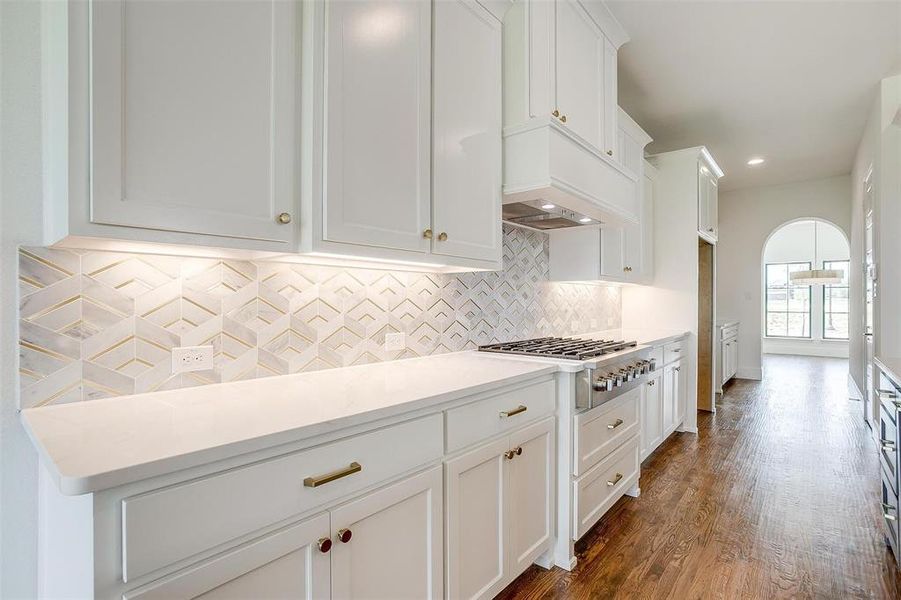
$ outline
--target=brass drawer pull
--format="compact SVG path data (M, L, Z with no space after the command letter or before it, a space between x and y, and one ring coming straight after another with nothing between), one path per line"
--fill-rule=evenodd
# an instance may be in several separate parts
M883 450L895 450L895 442L891 440L881 439L880 440Z
M889 390L877 389L877 394L880 399L892 399L897 397L897 394L893 391Z
M619 473L616 473L616 475L612 481L608 480L607 483L608 486L614 486L623 478L623 474Z
M624 422L623 420L618 418L614 423L606 425L608 429L612 430L622 425Z
M308 477L303 480L304 486L314 488L334 481L356 473L361 472L362 468L361 464L357 462L352 462L348 467L334 471L324 475L312 477Z
M886 520L894 521L898 520L897 519L896 515L892 515L884 511L897 511L896 507L886 503L882 503L883 515Z
M499 414L500 417L503 418L514 416L522 413L527 411L527 406L520 405L516 408L511 410L501 411Z

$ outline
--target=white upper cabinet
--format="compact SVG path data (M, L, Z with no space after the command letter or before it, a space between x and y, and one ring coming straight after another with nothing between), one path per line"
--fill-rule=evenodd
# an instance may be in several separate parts
M572 0L557 0L555 4L556 27L555 34L556 46L555 111L560 120L574 133L598 149L606 147L604 120L606 116L605 106L610 99L605 87L604 58L606 39L597 25L583 8L580 2Z
M69 43L53 51L69 70L54 71L46 84L69 100L69 122L47 128L62 165L48 169L49 177L68 172L68 192L52 196L46 243L141 251L133 242L178 243L180 253L194 253L193 246L211 246L249 257L269 255L245 251L415 263L436 271L501 268L502 117L502 4L481 5L473 0L409 0L285 2L277 0L109 0L72 3L68 12Z
M323 157L322 240L328 242L404 250L419 253L429 252L429 241L422 234L430 226L430 114L431 6L430 2L386 1L377 2L331 1L324 3L325 84L322 147Z
M433 140L432 185L432 252L439 255L500 262L502 249L501 230L501 173L502 81L501 66L502 26L495 16L473 0L446 0L434 3L433 62L433 104L432 127Z
M635 201L637 175L624 169L617 159L617 50L629 37L602 2L583 3L578 0L520 0L507 12L504 22L504 203L549 201L606 223L637 222L639 209Z
M65 210L55 210L50 243L67 236L112 237L129 240L231 246L284 252L293 250L296 191L294 182L295 142L296 4L276 1L166 1L135 0L74 3L69 8L70 39L65 62L69 68L64 84L50 79L48 85L68 86L70 120L66 128L50 128L47 133L68 150L69 190L54 200L68 204Z
M301 251L472 268L498 269L501 265L500 189L501 169L501 26L498 19L475 2L460 0L432 3L426 0L365 2L331 0L305 3L304 49L306 73L304 80L304 140L310 162L304 164L305 205L301 239Z
M702 156L698 163L698 231L700 236L711 243L716 243L718 236L718 177L721 176L718 171L718 167Z

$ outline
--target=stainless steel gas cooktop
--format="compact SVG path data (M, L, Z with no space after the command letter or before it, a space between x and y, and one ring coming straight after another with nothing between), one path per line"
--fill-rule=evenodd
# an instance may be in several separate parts
M479 346L478 351L574 360L589 360L637 346L637 341L629 341L597 340L577 338L545 337L526 340Z

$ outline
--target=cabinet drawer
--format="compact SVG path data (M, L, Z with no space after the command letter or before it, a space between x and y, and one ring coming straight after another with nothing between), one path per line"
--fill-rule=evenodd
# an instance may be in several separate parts
M123 577L125 581L151 572L244 535L378 483L442 456L442 416L436 414L192 481L125 499L122 503L123 533ZM324 482L329 474L349 473L313 487L312 477Z
M684 340L677 340L677 341L666 344L664 348L664 364L668 364L681 358L684 351Z
M879 377L879 383L876 394L882 406L890 420L896 424L899 410L901 407L901 392L898 388L885 374L880 372Z
M446 411L447 429L447 451L451 452L473 444L483 439L505 432L525 423L554 412L556 401L555 380L549 379L538 383L508 391Z
M573 483L573 539L578 541L628 489L637 483L639 476L639 441L637 435Z
M605 458L627 439L638 434L640 402L642 387L639 386L611 401L591 410L574 416L574 448L573 475L580 475Z
M885 406L880 406L880 416L879 431L880 461L885 475L888 479L894 491L898 492L897 468L898 460L898 439L896 422L890 418L890 413L887 411Z

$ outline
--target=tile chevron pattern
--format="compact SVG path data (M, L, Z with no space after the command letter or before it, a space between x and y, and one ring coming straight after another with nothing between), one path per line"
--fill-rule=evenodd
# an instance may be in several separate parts
M19 258L20 304L20 378L22 407L91 399L457 351L491 342L620 326L620 292L617 287L549 283L548 241L546 234L504 226L504 271L483 273L437 274L355 269L279 263L172 257L47 248L21 248ZM176 376L171 373L171 351L173 347L211 344L215 350L214 369ZM386 333L406 333L405 351L386 351L383 347Z

